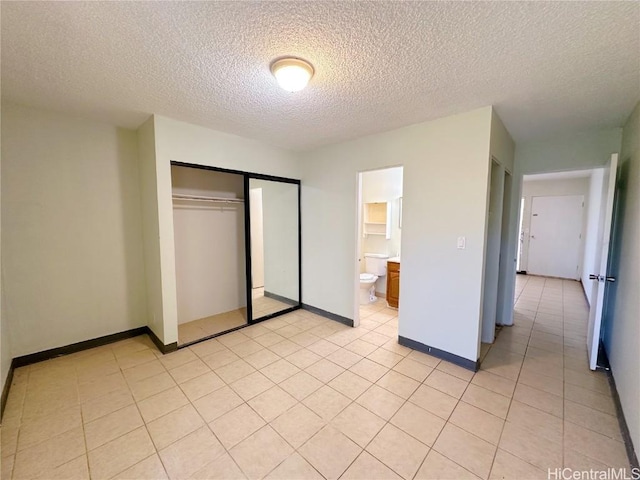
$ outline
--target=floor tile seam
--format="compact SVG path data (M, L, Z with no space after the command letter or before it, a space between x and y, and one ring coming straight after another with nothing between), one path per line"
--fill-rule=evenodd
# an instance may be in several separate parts
M37 442L22 449L18 449L20 442L20 438L22 430L25 425L21 420L18 426L16 435L14 456L23 451L42 444L55 438L66 433L74 428L80 428L78 427L73 427L69 429L51 436L43 440ZM84 436L84 423L82 419L82 409L81 411L81 423L80 427L82 427ZM56 414L52 414L41 416L43 420L48 417ZM86 445L86 440L85 443L85 452L88 451Z
M581 388L585 390L587 390L592 393L605 396L609 398L612 398L610 392L604 393L601 391L597 389L595 389L589 386L580 385L575 383L569 382L565 378L564 383L573 386L571 387L576 387ZM574 371L576 370L566 369L569 370ZM609 388L607 384L606 388ZM577 403L579 402L575 402L573 403ZM591 408L593 407L588 407Z
M384 465L395 473L401 478L406 478L398 472L392 467L388 465L380 459L379 459L366 449L372 444L375 439L386 426L390 425L400 430L404 433L417 441L428 448L427 452L421 462L416 471L416 475L419 470L427 456L429 452L435 444L436 440L435 439L432 446L426 445L426 444L409 433L391 423L391 421L396 414L409 402L409 398L405 399L403 398L403 401L399 408L395 411L391 417L387 420L381 417L374 412L369 409L365 406L359 403L357 404L368 411L372 414L384 421L384 423L381 427L372 438L368 441L364 447L361 447L357 444L362 450L345 471L346 472L351 465L362 453L362 452L366 452L378 461ZM353 401L353 403L357 403L357 399L366 393L370 389L368 389ZM438 437L444 428L444 424L441 430L438 435ZM373 383L373 385L377 385L377 383ZM378 385L381 388L385 388ZM418 405L411 403L416 406ZM343 472L341 476L345 473ZM350 439L351 441L356 442ZM400 399L401 398L397 395ZM420 383L423 384L423 382ZM416 391L418 387L417 386Z
M131 388L131 383L137 383L151 378L162 374L163 373L168 373L173 380L173 376L171 376L170 372L163 363L158 360L163 369L163 371L159 373L154 373L154 374L131 381L125 376L124 371L130 369L124 369L124 370L120 368L120 372L124 379L129 389ZM136 368L145 364L142 364L129 368ZM150 361L146 363L151 363ZM133 396L133 392L131 391L131 392Z
M168 478L170 478L169 474L161 455L160 456L160 451L163 451L174 445L188 436L192 434L196 431L202 428L207 428L209 432L213 435L216 440L220 445L224 451L218 455L204 466L208 465L216 460L221 457L223 453L227 453L230 456L229 452L224 445L213 431L210 425L204 418L199 411L187 397L189 401L188 405L190 405L194 409L196 413L202 421L202 425L198 427L194 430L173 441L166 445L162 449L158 449L158 448L154 439L149 430L148 425L153 422L173 413L177 410L187 405L183 405L170 411L159 417L147 423L143 417L144 426L154 448L154 452L158 457ZM136 465L145 460L142 460L134 465ZM210 422L211 423L217 419L215 419ZM127 467L127 469L132 467L133 466ZM225 414L218 417L219 418ZM234 408L238 408L240 405L239 406Z
M100 416L88 422L84 422L84 413L81 408L81 420L82 424L83 432L85 436L85 444L87 453L96 449L114 440L123 436L140 427L139 426L112 439L90 450L86 441L86 430L85 426L95 422L101 420L110 415L121 411L134 405L144 425L145 425L145 422L137 403L134 398L134 402L131 404L123 406L106 414Z
M19 421L18 427L19 429L22 423L24 410L24 406L26 399L28 387L28 377L27 379L27 386L25 386L25 390L24 395L21 395L20 403L19 408L19 415L18 423ZM7 396L7 404L9 400L9 396ZM0 423L0 428L2 425L2 423ZM2 419L3 420L4 418L4 414ZM7 412L2 412L5 413Z
M294 448L294 452L301 456L307 464L308 464L319 474L321 478L325 479L328 478L324 476L300 450L305 445L321 430L329 426L336 429L343 435L355 444L360 450L360 451L345 469L337 478L340 479L344 474L365 450L344 434L335 427L326 421L324 426L310 438L306 441L297 449ZM276 467L268 473L264 478L265 478L274 471L277 467ZM286 458L281 464L287 460Z
M91 478L91 465L89 461L89 452L87 440L87 436L86 431L84 427L85 423L84 422L84 415L82 409L83 408L80 408L82 428L83 441L84 447L84 454L86 458L87 468L88 474L89 472L89 478Z
M568 447L567 450L577 453L592 460L597 463L605 465L612 468L612 469L621 467L618 465L611 465L608 461L604 461L600 459L595 458L587 452L581 451L575 448ZM630 470L631 466L628 462L627 453L626 455L626 449L624 453L625 459L625 468ZM629 478L634 478L632 477L626 477ZM623 478L625 477L620 477Z
M463 428L450 421L450 418L460 402L463 400L460 400L456 405L452 411L452 413L446 421L443 427L435 440L434 439L433 445L430 449L441 455L458 466L458 467L462 468L466 471L470 472L474 476L478 477L479 476L453 459L449 457L446 453L440 451L435 448L437 441L444 430L447 424L451 423L451 425L480 440L487 443L491 443L486 440ZM498 442L494 445L495 449L493 455L491 467L489 469L488 473L487 478L489 478L493 467L493 463L499 447ZM422 466L422 463L418 470L419 471ZM480 407L475 407L478 408ZM428 452L427 455L428 457ZM425 459L426 461L426 456ZM424 459L423 462L424 464Z
M621 435L620 439L614 438L609 435L593 429L589 426L577 423L569 419L563 419L563 421L579 427L605 437L616 442L621 444L623 449L626 447ZM617 425L617 417L616 419L616 427Z
M563 412L562 417L561 417L546 410L544 410L540 408L515 398L512 399L515 400L515 401L525 405L537 411L551 416L562 421L564 421L564 398L563 401ZM547 392L542 392L545 393L549 393Z
M128 389L137 405L140 401L141 402L145 401L156 396L169 390L172 388L179 386L177 382L176 383L172 376L171 380L175 383L171 385L166 387L159 391L155 392L152 394L140 399L137 399L132 389ZM112 390L114 391L108 392L108 394L116 392L118 390ZM99 398L101 397L96 397Z
M90 474L90 471L88 459L88 452L85 451L85 453L77 456L72 459L65 462L53 468L55 469L59 468L77 460L82 457L85 457L85 459L87 466L87 470ZM11 474L9 478L13 478L13 469L15 466L15 459L14 461L14 465L12 466L12 470Z
M608 412L610 411L606 411L594 406L585 404L586 403L581 403L575 399L569 398L567 398L567 400L585 407L598 411L600 413L609 415L613 416L615 415Z
M306 405L304 404L302 400L298 401L296 398L296 404L287 409L279 414L276 418L271 421L267 422L259 413L254 410L255 413L266 422L260 429L264 428L265 426L269 426L286 444L292 448L293 453L283 460L276 466L266 474L265 474L263 478L267 477L271 473L275 470L290 457L295 453L299 455L315 470L324 478L326 478L317 469L299 450L314 438L317 433L328 426L335 428L330 422L352 404L356 401L349 398L350 403L342 409L329 421L321 417L314 411ZM272 424L272 422L279 418L297 406L297 405L301 405L311 411L320 418L323 424L321 428L316 431L312 436L307 439L297 448L288 441ZM326 383L324 385L341 394L341 392L338 392ZM319 388L305 397L305 399L317 391ZM233 448L246 439L246 438L232 447ZM248 407L254 409L247 403ZM362 452L361 452L355 457L357 458ZM349 438L354 444L355 442ZM360 448L360 445L355 444ZM244 473L244 470L240 470ZM230 451L229 454L231 456Z
M149 438L154 449L154 453L134 464L126 467L126 468L112 475L113 477L140 463L148 458L153 455L157 455L160 460L165 473L168 478L168 474L160 456L157 448L153 438L148 428L148 424L144 418L138 404L138 401L134 398L132 392L132 396L134 400L134 404L143 423L141 427L136 427L136 428L117 437L95 448L90 451L93 451L126 435L130 433L139 428L144 427L146 433ZM85 434L85 445L87 458L87 462L89 455L89 451L86 442L86 432ZM90 477L92 479L90 467L90 463L88 462ZM170 413L176 410L172 410ZM162 418L164 415L163 416L158 418Z
M143 424L152 443L157 454L161 450L167 448L183 438L184 436L168 444L161 449L158 448L150 431L149 430L148 425L169 415L173 413L179 409L185 407L186 404L178 407L166 413L161 416L147 422L142 415L142 413L136 402L136 406L138 407L138 412L143 420ZM198 410L185 395L185 396L189 402L188 404L194 409L203 422L203 425L208 425ZM190 432L189 434L185 435L186 436L194 432Z
M462 400L473 379L473 377L467 384L467 385L459 398L453 397L449 395L444 392L441 392L442 393L456 399L456 403L452 409L450 414L448 415L442 428L434 440L432 445L429 449L435 451L460 467L469 472L475 475L475 474L463 466L458 463L453 459L450 458L445 454L435 449L436 444L442 433L446 427L449 423L455 427L460 429L476 438L477 438L485 442L490 443L474 434L474 433L470 432L463 428L458 426L452 422L451 423L451 418L456 409L461 401L469 405L470 404ZM500 443L496 443L496 449L493 454L494 458L492 460L492 465L489 470L489 474L490 474L493 464L497 450L498 444ZM419 471L423 464L426 459L426 455L425 458L421 464L417 471ZM433 388L436 390L441 391L427 385L429 388ZM421 408L423 408L418 405L415 405ZM409 401L408 398L405 403ZM443 418L437 415L439 418ZM422 383L424 386L424 381ZM484 409L480 409L484 411ZM429 451L427 455L428 456Z
M500 447L500 445L504 431L514 399L516 389L519 382L520 377L524 363L524 357L523 361L520 365L517 376L515 380L515 384L513 394L509 397L509 401L503 424L502 425L501 431L497 441L497 447L492 460L491 466L489 470L489 476L490 476L495 464L495 460L497 455L497 452ZM526 353L529 347L529 343L531 339L533 328L530 331L528 340ZM535 325L535 316L534 318L533 325ZM533 465L527 461L526 464ZM524 461L526 460L520 459Z
M11 456L13 456L13 461L9 470L8 480L14 479L13 478L13 474L15 466L16 460L16 455L15 453ZM2 457L2 460L6 459L8 457ZM0 464L2 463L0 460Z

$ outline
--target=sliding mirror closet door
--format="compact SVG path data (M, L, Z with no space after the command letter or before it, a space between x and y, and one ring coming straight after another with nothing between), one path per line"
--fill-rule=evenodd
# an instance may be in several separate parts
M247 324L247 299L244 190L244 175L215 171L199 168L171 165L172 183L177 303L178 311L178 345L183 346Z
M251 178L249 180L251 279L252 301L252 320L259 320L300 305L300 249L299 242L300 236L299 213L299 184Z

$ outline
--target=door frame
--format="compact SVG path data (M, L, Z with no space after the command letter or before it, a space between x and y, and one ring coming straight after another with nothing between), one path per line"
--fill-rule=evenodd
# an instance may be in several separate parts
M612 241L615 201L617 190L617 181L619 154L613 153L607 166L609 170L607 185L607 195L605 204L601 206L601 223L603 230L598 236L598 242L596 252L598 261L594 266L599 272L590 275L591 280L598 282L594 297L595 305L590 305L587 329L587 351L590 370L596 370L598 366L599 348L601 343L603 318L606 314L606 301L609 279L610 258L612 253Z
M362 253L361 249L361 241L363 237L363 211L362 188L362 180L365 173L397 168L402 168L403 172L402 188L403 194L402 199L404 196L404 172L405 168L404 164L396 164L361 170L357 171L355 177L355 215L356 221L355 230L356 240L355 244L354 269L354 294L353 317L353 328L358 327L360 323L360 312L359 293L360 283L359 278ZM400 251L402 251L402 243L405 235L401 233L401 246ZM398 321L400 317L400 310L398 307Z
M517 275L515 260L516 261L518 236L520 229L519 225L522 213L519 208L514 211L516 215L511 218L510 226L510 230L512 237L510 237L510 258L514 259L513 268L509 268L509 280L508 285L511 290L510 293L509 304L504 307L510 309L511 315L508 325L514 325L514 305ZM511 201L513 206L518 206L522 198L524 176L542 174L580 171L601 169L607 166L608 159L601 164L597 165L579 165L569 168L562 168L558 169L548 168L523 172L521 168L516 170L516 176L513 178L518 180L517 186L518 188L513 190ZM589 333L585 331L585 334Z

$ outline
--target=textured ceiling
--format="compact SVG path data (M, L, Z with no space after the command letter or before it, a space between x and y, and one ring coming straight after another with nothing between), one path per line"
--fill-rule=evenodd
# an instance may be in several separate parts
M516 141L545 136L559 131L621 126L640 96L640 2L271 2L1 2L2 92L4 100L72 113L135 128L152 112L293 149L306 149L493 104ZM289 54L304 57L314 65L316 73L307 89L294 94L280 90L268 69L273 58Z

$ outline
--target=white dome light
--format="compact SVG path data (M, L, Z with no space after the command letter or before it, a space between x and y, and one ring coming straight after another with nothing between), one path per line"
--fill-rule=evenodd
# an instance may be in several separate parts
M300 91L305 88L314 73L313 67L307 62L303 60L295 58L282 58L274 62L271 66L271 71L281 88L287 91L292 92Z

